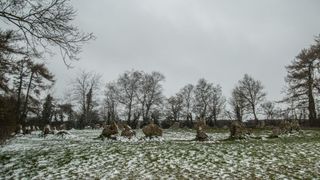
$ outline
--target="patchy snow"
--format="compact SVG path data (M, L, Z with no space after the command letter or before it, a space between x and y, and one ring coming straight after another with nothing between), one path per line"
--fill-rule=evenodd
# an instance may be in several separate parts
M137 137L129 140L119 137L117 141L113 140L107 140L103 141L94 139L100 134L102 130L69 130L70 134L62 138L51 134L45 138L39 136L39 132L24 136L15 137L0 149L0 179L109 179L190 179L214 179L218 178L225 179L292 179L311 179L320 177L320 137L318 131L308 131L302 134L295 134L277 139L267 139L264 134L262 140L251 139L236 141L220 141L228 137L228 133L208 133L211 141L205 142L192 141L195 137L195 132L188 130L164 130L164 137L153 139L144 139L141 130L137 131Z

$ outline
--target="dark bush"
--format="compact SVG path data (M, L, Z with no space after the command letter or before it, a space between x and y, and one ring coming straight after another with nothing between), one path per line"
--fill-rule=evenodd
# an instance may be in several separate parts
M16 130L17 126L18 118L16 111L15 106L17 102L16 102L15 98L11 97L0 96L0 143L4 142L7 138L9 138L11 133L12 133Z
M171 127L172 123L172 121L167 119L162 121L161 122L161 128L165 129L169 129Z

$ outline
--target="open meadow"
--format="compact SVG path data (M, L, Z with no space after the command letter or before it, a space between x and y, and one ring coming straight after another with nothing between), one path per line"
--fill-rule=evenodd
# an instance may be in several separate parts
M290 178L305 179L320 178L320 130L305 130L301 133L286 135L273 139L267 139L268 131L255 131L253 138L233 141L226 140L229 136L227 131L210 130L208 134L211 140L205 142L199 142L193 141L196 131L179 129L177 130L165 130L162 138L150 140L142 140L143 135L141 131L137 131L137 138L129 140L120 138L116 141L112 140L103 141L93 139L100 134L102 130L70 130L71 135L60 137L51 134L45 138L39 136L39 132L34 132L30 135L15 137L0 148L0 179L129 179L187 179L191 178L198 179L277 179Z

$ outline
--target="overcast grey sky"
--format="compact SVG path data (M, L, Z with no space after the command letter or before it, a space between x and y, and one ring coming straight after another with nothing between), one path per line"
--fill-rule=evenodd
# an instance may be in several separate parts
M182 87L188 83L195 84L199 78L204 78L213 83L221 85L225 96L229 97L232 89L238 81L246 72L255 78L261 80L267 91L269 100L277 100L282 97L281 91L284 86L285 66L290 63L303 47L307 47L313 42L314 36L320 34L320 0L312 0L305 1L299 0L236 0L230 1L196 0L79 0L73 0L74 7L79 12L75 22L83 31L94 33L97 39L86 45L80 55L81 61L73 63L74 69L67 70L59 56L54 56L48 61L50 68L57 77L56 90L57 95L62 95L70 79L80 68L102 74L104 83L115 79L126 70L136 69L148 72L159 71L165 75L166 79L164 83L165 95L171 95L175 93Z

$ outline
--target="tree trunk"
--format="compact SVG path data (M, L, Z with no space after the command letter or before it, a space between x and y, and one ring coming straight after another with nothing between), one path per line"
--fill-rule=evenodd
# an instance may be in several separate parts
M258 118L257 118L255 105L252 105L252 109L254 117L255 123L258 124Z
M30 91L33 78L34 72L32 72L30 76L30 78L28 86L25 100L23 109L22 114L22 116L20 118L20 122L23 123L24 123L27 113L27 109L29 96Z
M145 123L150 123L149 120L149 114L151 107L151 105L147 104L146 107L145 117L144 121L145 119Z
M86 108L87 110L86 105L86 94L85 90L82 90L82 99L83 97L82 102L82 114L83 112L82 117L82 121L81 119L82 123L85 122L87 119L87 115ZM82 126L84 124L80 125Z
M241 109L237 104L236 109L236 117L238 121L242 122L242 118Z
M128 124L131 124L131 113L132 109L131 111L131 105L129 105L128 112L129 110L127 120Z
M21 68L19 80L18 95L17 105L16 108L18 116L18 117L19 123L18 121L19 125L21 123L20 119L21 121L21 95L22 91L23 75L23 62L21 66L20 68Z
M205 120L205 118L207 110L207 104L206 106L205 104L204 109L201 116L202 116L202 119Z
M132 111L133 103L133 99L134 101L133 97L133 93L132 95L131 93L130 98L131 96L130 101L128 107L128 112L127 123L130 124L131 124Z
M217 116L216 111L213 115L214 122L214 126L217 126Z
M187 114L187 122L189 122L192 127L193 125L193 118L191 113L189 111Z
M309 117L310 125L314 126L317 125L316 117L317 119L315 104L313 93L313 78L311 72L312 72L311 65L309 67L309 72L308 77L309 75L308 88L308 103Z

